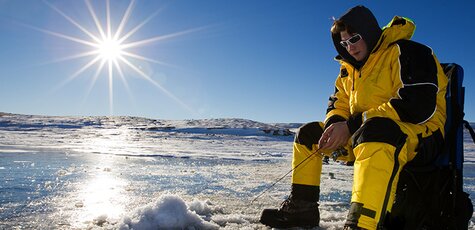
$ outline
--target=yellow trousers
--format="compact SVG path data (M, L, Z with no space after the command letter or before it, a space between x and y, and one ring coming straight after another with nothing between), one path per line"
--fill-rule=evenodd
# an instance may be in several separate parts
M400 170L407 162L416 156L416 148L419 142L418 135L424 137L431 135L424 126L397 122L385 118L366 123L361 127L367 127L356 131L346 148L349 154L338 158L343 161L354 161L354 174L352 191L351 206L346 223L352 223L357 226L366 229L377 229L382 223L387 212L390 212L393 204ZM320 186L323 155L331 155L331 152L321 152L314 154L318 149L317 140L321 137L316 135L314 143L300 143L296 140L293 146L293 156L292 167L299 166L292 174L292 184ZM304 135L301 128L298 135ZM323 129L323 125L320 121L319 126Z

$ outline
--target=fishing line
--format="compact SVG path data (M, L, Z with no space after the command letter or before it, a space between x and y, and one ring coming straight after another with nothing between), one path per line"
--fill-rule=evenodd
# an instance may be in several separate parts
M267 192L271 189L278 183L282 180L292 172L296 170L296 169L310 158L316 154L321 149L317 148L315 151L298 164L295 166L285 174L279 178L272 184L254 198L250 203L251 204Z

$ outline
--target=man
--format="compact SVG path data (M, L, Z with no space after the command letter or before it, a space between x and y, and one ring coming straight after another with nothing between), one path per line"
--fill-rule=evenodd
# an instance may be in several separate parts
M381 29L376 19L369 9L363 6L356 6L335 21L331 29L334 45L339 55L335 59L341 63L340 73L335 83L335 93L330 97L325 122L314 122L302 126L296 136L293 148L293 166L297 165L309 156L313 155L297 169L293 171L291 193L289 197L279 209L264 209L261 218L261 223L276 228L303 227L314 227L319 225L319 213L318 209L320 178L322 167L322 154L330 154L336 150L344 155L346 161L354 161L354 175L350 208L345 225L345 229L382 229L387 214L391 212L400 170L404 165L418 154L424 157L418 159L431 159L437 154L443 141L444 126L446 118L445 107L445 96L447 80L439 63L430 48L410 40L416 26L409 19L396 16L387 26Z

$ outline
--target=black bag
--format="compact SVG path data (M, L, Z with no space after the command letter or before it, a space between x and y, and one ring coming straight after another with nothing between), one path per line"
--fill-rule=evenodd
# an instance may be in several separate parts
M418 154L414 160L405 165L400 173L396 196L391 213L386 214L384 229L405 229L409 230L426 229L448 229L452 230L468 229L468 224L473 212L473 206L468 194L463 191L463 162L464 158L463 145L463 125L469 130L473 140L475 143L475 134L467 121L463 120L464 93L463 80L463 68L456 64L441 64L449 80L448 82L446 98L447 104L447 120L445 126L445 139L440 132L426 138L420 138L419 142Z

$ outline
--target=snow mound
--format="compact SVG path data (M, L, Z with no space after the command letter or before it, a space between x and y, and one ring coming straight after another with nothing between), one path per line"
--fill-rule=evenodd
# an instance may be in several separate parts
M200 201L196 199L195 199L190 203L188 205L190 210L193 211L199 215L206 216L208 216L215 213L219 213L223 212L223 209L220 207L214 207L210 201L208 200L204 201Z
M141 229L145 230L152 229L217 229L220 227L213 223L205 221L203 218L194 211L190 210L190 207L186 204L184 200L177 196L168 194L160 196L158 200L154 203L149 204L143 207L138 208L130 214L122 219L118 224L119 230ZM192 207L203 214L207 214L216 210L210 207L207 203L200 202L196 200L192 202Z

